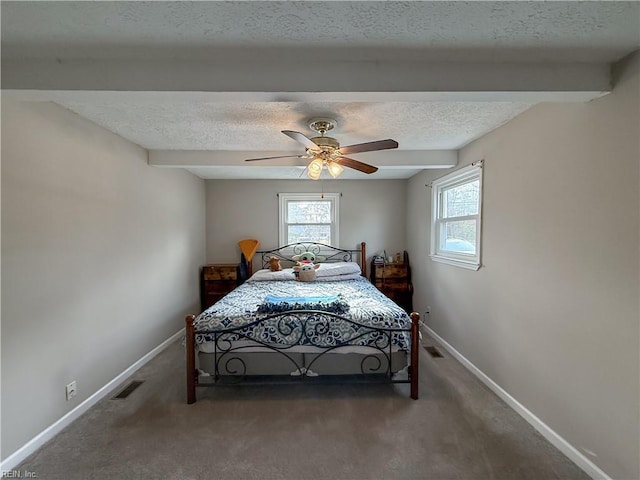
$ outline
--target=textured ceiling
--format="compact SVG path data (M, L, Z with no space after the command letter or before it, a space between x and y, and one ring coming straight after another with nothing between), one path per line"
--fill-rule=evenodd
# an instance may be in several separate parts
M392 2L289 2L285 1L231 2L6 2L2 3L3 54L76 56L89 52L92 57L119 54L122 47L132 56L143 51L148 56L150 48L161 53L168 48L186 48L196 53L199 47L265 47L298 46L397 48L428 48L432 53L446 52L447 58L471 54L476 61L486 57L494 60L498 49L501 59L523 60L517 49L527 49L529 62L543 59L588 61L607 60L624 55L630 42L637 42L638 6L631 2L473 2Z
M67 102L63 104L68 108L93 121L148 149L165 150L300 150L301 146L279 131L286 129L294 130L313 136L306 122L310 117L328 115L337 120L338 126L329 133L345 145L393 137L406 150L457 149L510 119L532 104L521 102L454 102L316 103L281 102L241 103L166 103L162 104L88 103Z
M268 64L271 58L291 55L293 66L302 57L332 79L354 62L404 61L409 67L434 62L450 65L483 63L491 79L491 65L548 63L548 73L564 63L587 65L598 62L612 63L640 46L640 4L636 2L369 2L365 1L347 2L6 2L1 3L3 66L5 59L45 59L63 66L117 58L137 66L151 59L195 59L205 65L213 63L224 70L224 59L247 66L245 72L259 80L269 67L253 67L252 58ZM172 150L241 151L254 158L266 151L301 153L301 146L279 132L287 128L313 136L307 126L309 118L325 116L337 119L338 127L330 133L344 145L394 137L401 145L394 155L404 151L458 149L509 120L546 97L500 98L405 99L359 98L356 79L352 97L325 95L321 101L301 90L295 99L259 98L259 88L245 98L206 100L171 94L149 97L138 85L127 90L127 98L71 87L38 92L37 99L55 102L145 148L158 151ZM203 178L297 178L301 168L283 165L248 168L239 162L227 166L182 165ZM402 169L381 167L377 178L407 178L422 167L406 164ZM152 65L156 79L174 74ZM304 86L305 69L295 72ZM132 70L131 81L135 83L139 70ZM355 158L367 162L366 152ZM69 85L77 80L70 72Z

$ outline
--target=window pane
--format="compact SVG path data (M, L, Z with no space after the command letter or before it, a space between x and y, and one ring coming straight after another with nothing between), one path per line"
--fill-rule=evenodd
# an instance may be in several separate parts
M287 211L288 223L331 223L331 209L332 201L289 201L287 204Z
M468 183L456 186L443 191L443 218L473 215L478 215L479 195L479 180L477 179Z
M443 223L441 232L440 249L444 251L475 255L476 251L476 220L466 220L464 221L452 221Z
M304 242L315 242L327 244L331 244L331 225L288 225L288 238L287 243Z

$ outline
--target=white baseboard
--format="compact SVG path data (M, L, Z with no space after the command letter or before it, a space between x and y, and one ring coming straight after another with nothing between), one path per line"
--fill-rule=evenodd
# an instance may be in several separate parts
M425 325L426 332L446 349L446 350L484 383L489 388L530 424L553 445L585 472L594 479L611 480L613 479L599 468L588 458L547 425L490 378L429 327Z
M144 365L166 348L183 334L184 329L182 329L149 352L89 397L46 429L36 436L15 452L7 457L0 465L0 476L5 472L10 472L25 459L69 425L108 394L133 373Z

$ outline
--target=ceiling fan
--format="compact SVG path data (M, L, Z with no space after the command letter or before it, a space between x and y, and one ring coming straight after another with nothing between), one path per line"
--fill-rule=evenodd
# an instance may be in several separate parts
M369 174L376 172L379 168L344 156L349 154L397 148L399 143L394 140L389 139L363 143L342 147L335 138L325 136L326 132L334 128L337 124L336 120L325 118L318 118L310 120L309 127L320 135L310 138L299 132L284 129L283 133L304 146L306 150L303 155L290 155L249 159L244 161L257 161L284 158L304 158L313 159L307 167L307 175L316 181L320 176L324 166L334 179L343 172L345 166Z

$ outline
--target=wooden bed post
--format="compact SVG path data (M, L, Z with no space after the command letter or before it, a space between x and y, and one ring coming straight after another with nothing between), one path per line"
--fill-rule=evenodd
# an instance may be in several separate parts
M187 404L193 404L196 400L196 375L197 375L195 363L195 332L193 323L195 319L195 315L188 315L185 320L186 326L185 330L186 338L186 365L187 387Z
M418 399L419 381L419 354L420 342L419 340L420 336L419 329L420 315L416 312L412 312L410 316L412 320L411 333L411 369L410 373L411 381L411 399Z
M361 262L361 266L362 274L366 279L367 277L367 270L366 249L366 244L365 242L361 242L361 257L360 255Z

